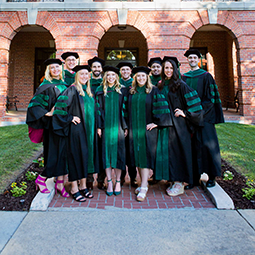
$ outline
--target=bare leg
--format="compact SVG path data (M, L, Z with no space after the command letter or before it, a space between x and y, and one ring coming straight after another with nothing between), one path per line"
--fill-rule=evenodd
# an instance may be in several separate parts
M120 182L122 170L118 169L114 169L115 171L116 178L115 189L114 191L116 192L120 192L121 190L121 183Z
M107 178L108 185L107 188L107 192L113 192L113 184L111 180L112 180L112 168L110 167L108 168L105 169L105 170Z
M80 182L79 189L82 190L86 189L87 188L86 183L87 178L84 178L80 180Z

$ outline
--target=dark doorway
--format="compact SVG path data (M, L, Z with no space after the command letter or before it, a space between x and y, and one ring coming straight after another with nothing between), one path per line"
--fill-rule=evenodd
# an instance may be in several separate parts
M45 71L45 68L44 61L49 58L55 58L56 49L54 48L35 48L35 59L34 78L34 92L36 91L43 79Z

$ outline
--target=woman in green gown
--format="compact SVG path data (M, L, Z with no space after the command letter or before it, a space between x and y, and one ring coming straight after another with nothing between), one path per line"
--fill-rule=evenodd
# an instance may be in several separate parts
M102 69L104 70L103 85L97 88L96 97L98 110L97 127L97 131L102 140L102 150L103 168L105 169L107 178L108 185L106 193L108 196L121 194L121 186L120 182L122 169L124 171L126 167L125 152L125 138L128 132L126 122L124 116L126 113L126 105L127 99L124 92L125 87L120 85L118 76L119 72L119 69L111 66L106 66ZM116 181L115 187L113 191L112 173L112 169L115 169Z
M167 126L171 125L170 111L168 107L168 104L164 97L160 92L157 87L153 86L149 78L150 69L143 66L133 68L134 79L128 100L129 137L129 142L131 166L137 166L141 179L141 186L136 189L137 199L139 201L144 201L148 190L148 181L150 169L155 170L155 161L158 131L157 127Z

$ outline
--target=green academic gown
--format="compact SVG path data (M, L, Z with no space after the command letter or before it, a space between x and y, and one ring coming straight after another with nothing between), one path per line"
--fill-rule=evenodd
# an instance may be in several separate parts
M150 75L149 78L150 76L151 83L155 86L157 86L158 82L161 80L161 76L160 75L154 76L156 75Z
M221 176L221 161L220 150L217 136L215 128L215 124L224 122L224 118L219 94L217 86L211 74L201 69L196 70L188 72L183 75L183 80L192 88L197 91L200 98L204 113L203 112L204 126L196 131L192 139L193 152L194 158L194 170L196 178L193 183L197 184L201 174L204 172L208 174L209 178L213 179L217 176Z
M75 77L76 73L75 72L71 73L70 71L66 70L64 70L64 79L65 83L69 86L72 85L75 81Z
M103 79L102 78L96 79L92 78L90 79L90 83L91 89L93 94L95 94L97 89L102 83Z
M108 87L106 96L104 94L102 85L97 90L96 94L97 110L97 127L102 129L102 150L103 168L105 169L110 167L125 170L126 166L125 141L124 131L127 127L126 121L124 117L127 113L126 106L127 99L124 93L124 86L121 90L121 95L113 88Z
M53 79L51 82L44 79L43 83L39 86L29 104L27 111L27 116L26 121L27 125L35 129L44 129L43 136L44 155L45 169L41 175L49 178L67 174L66 165L66 147L67 139L63 137L57 135L53 132L52 121L52 117L45 116L46 113L50 111L55 104L58 98L65 90L67 88L65 83L61 80Z
M155 161L157 144L158 128L155 128L150 131L146 129L146 125L152 123L153 123L161 127L173 125L172 124L169 108L165 98L156 87L153 86L152 91L147 94L145 90L145 86L141 87L137 87L137 92L134 94L130 94L128 100L128 112L129 134L130 163L130 165L142 168L146 168L155 169Z

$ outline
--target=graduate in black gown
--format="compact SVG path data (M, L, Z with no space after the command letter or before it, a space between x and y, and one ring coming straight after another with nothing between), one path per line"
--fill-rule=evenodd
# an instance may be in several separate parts
M157 149L155 179L160 180L169 180L173 183L172 187L167 188L166 193L170 196L176 196L184 193L184 183L193 184L192 152L191 141L191 134L196 126L202 125L202 110L201 101L196 91L189 87L186 83L182 81L178 69L179 63L176 57L167 57L165 56L163 60L162 69L162 79L158 84L158 88L168 101L171 114L171 118L173 123L172 127L164 128L159 130L158 143Z
M83 197L90 198L94 197L89 192L86 186L86 180L88 173L93 174L98 172L97 140L96 125L96 117L95 100L91 90L89 82L90 68L88 65L79 65L72 69L76 72L75 83L62 93L61 97L58 98L53 115L53 124L54 132L61 136L68 136L67 155L69 174L69 180L72 184L71 193L74 199L79 202L83 202L87 200ZM78 188L78 179L80 183Z
M217 135L215 128L215 124L220 123L224 123L224 119L221 102L217 86L211 74L204 70L200 69L198 65L200 61L201 55L199 51L195 49L188 49L184 55L186 56L191 70L183 75L183 80L192 88L197 91L202 103L203 111L204 126L198 129L195 133L192 139L194 158L193 162L194 164L194 185L198 185L199 180L202 173L207 173L209 177L206 186L211 187L215 186L215 176L221 176L221 161L220 150Z
M65 66L66 68L64 71L64 79L65 83L69 86L73 84L75 80L75 73L73 70L73 68L77 65L79 60L79 56L78 53L74 52L66 52L62 54L61 57L65 62Z
M137 166L141 179L141 186L136 189L137 199L139 201L144 201L148 190L148 181L150 169L155 170L155 162L158 130L157 127L168 126L172 124L168 104L164 96L160 92L157 87L153 86L150 81L149 76L150 69L147 67L141 66L133 69L134 79L128 100L129 142L131 166Z
M116 67L120 69L120 73L121 77L120 80L120 84L125 86L125 94L129 95L129 90L130 90L132 86L133 78L131 77L132 73L133 66L132 63L125 61L121 61ZM127 136L125 140L126 140L126 162L128 167L128 171L130 178L130 184L131 186L136 188L137 187L136 178L137 173L136 171L136 167L134 167L130 166L129 161L130 163L129 146L129 137ZM121 185L123 185L125 181L126 171L126 170L122 172L121 179Z
M120 85L118 76L119 72L118 68L110 66L106 66L103 68L104 72L103 84L97 90L96 95L98 111L97 126L98 130L98 134L102 139L102 147L103 167L106 173L108 185L106 193L108 196L121 194L121 182L120 184L121 172L126 169L125 150L125 137L128 132L127 125L124 117L125 113L127 99L124 93L124 87ZM113 168L115 172L116 178L115 188L113 190L112 173Z
M60 191L63 197L69 197L69 194L65 191L64 184L64 177L67 173L66 166L66 139L57 135L53 132L52 121L52 117L54 109L54 106L58 98L67 87L62 77L62 62L58 59L49 59L45 61L46 67L45 78L36 91L35 95L30 102L27 111L27 115L26 122L28 126L34 129L43 129L43 135L44 157L45 168L41 175L39 175L35 182L42 193L50 193L46 186L45 182L47 178L57 177L55 188L56 191Z
M159 57L155 57L150 59L147 65L151 68L150 77L149 75L152 84L156 86L161 79L162 65L162 59Z
M91 70L91 75L90 82L92 93L95 94L98 87L102 84L103 80L102 75L103 77L103 66L105 65L105 61L104 60L96 56L88 60L88 65L90 66ZM105 189L105 183L104 183L106 175L105 174L105 170L103 169L102 156L103 155L99 155L99 171L97 181L97 187L102 190ZM93 189L93 183L94 177L90 174L88 174L87 182L87 186L88 188ZM100 149L102 145L101 144L102 142L100 138L98 141L99 152L103 151Z

